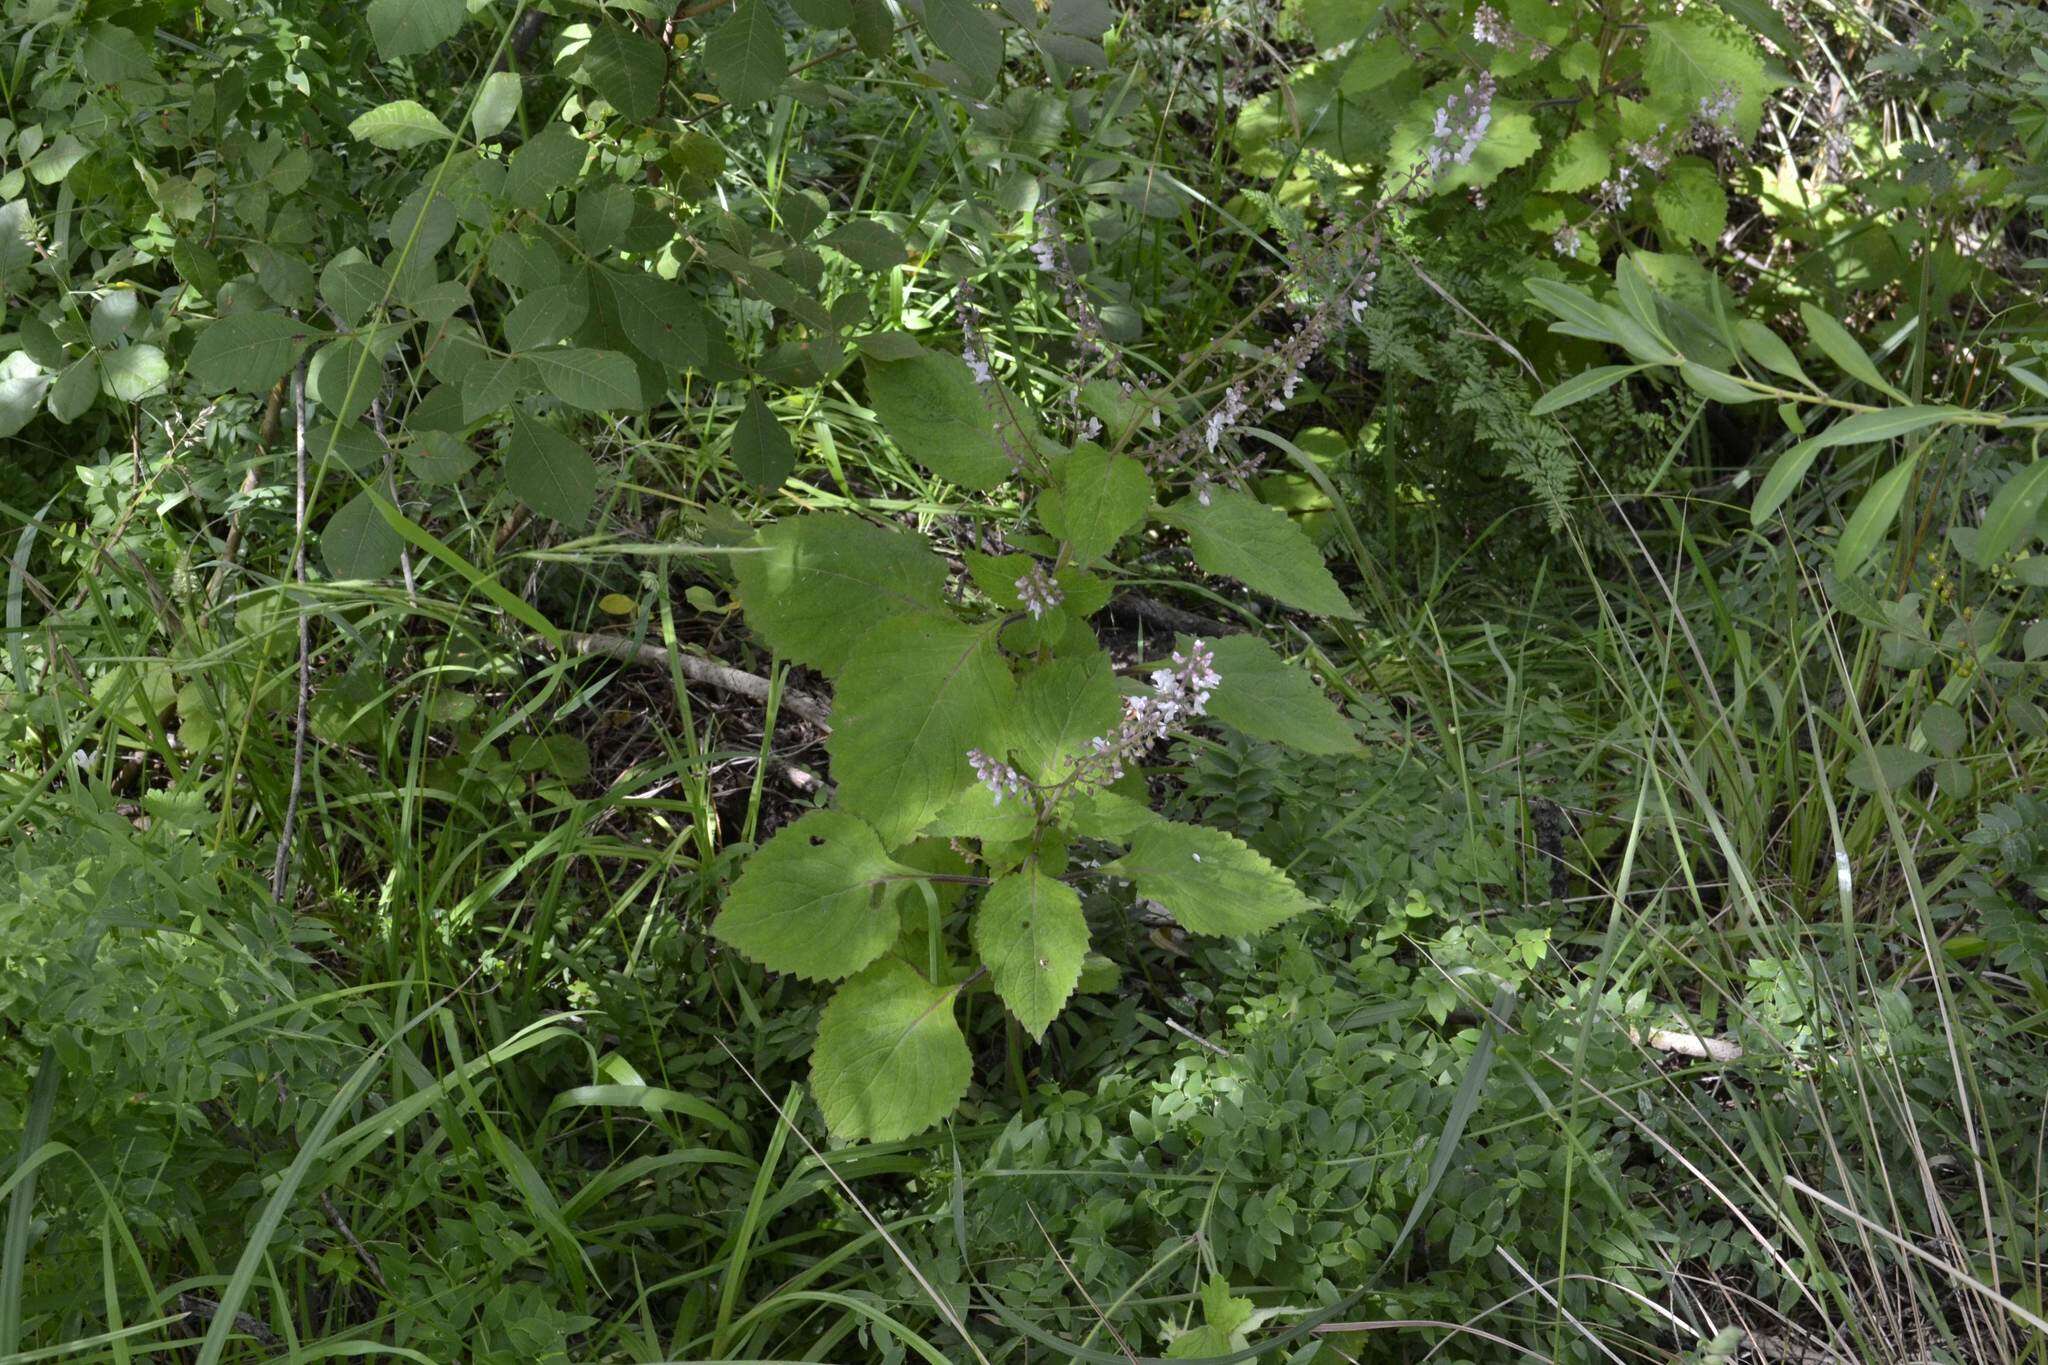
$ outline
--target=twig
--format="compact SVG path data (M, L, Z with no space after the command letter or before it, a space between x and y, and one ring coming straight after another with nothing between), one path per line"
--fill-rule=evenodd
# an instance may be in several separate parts
M306 430L305 362L299 362L291 378L295 428L295 536L293 556L293 576L300 593L297 608L298 669L293 761L288 800L272 875L273 901L283 902L298 809L301 800L307 743L310 678L310 616L305 602L308 453Z
M370 1276L381 1290L388 1292L388 1286L377 1263L347 1224L327 1192L323 1189L317 1197L330 1223L356 1253Z
M1229 1058L1233 1055L1230 1051L1192 1031L1170 1017L1163 1017L1162 1021L1166 1027L1220 1057Z
M678 652L673 663L686 678L704 685L742 695L766 705L773 687L767 678L685 652ZM612 635L565 632L561 641L566 652L605 657L622 661L665 667L672 661L667 648ZM783 689L779 706L822 730L830 731L830 704L801 691Z
M1688 1032L1654 1029L1644 1034L1632 1029L1627 1033L1632 1042L1658 1051L1720 1063L1730 1063L1741 1060L1745 1054L1743 1046L1730 1040L1703 1036Z
M179 1310L202 1322L209 1322L219 1314L220 1306L217 1302L192 1293L180 1293L176 1299ZM234 1316L234 1328L265 1346L275 1345L279 1339L265 1324L249 1315L237 1312Z

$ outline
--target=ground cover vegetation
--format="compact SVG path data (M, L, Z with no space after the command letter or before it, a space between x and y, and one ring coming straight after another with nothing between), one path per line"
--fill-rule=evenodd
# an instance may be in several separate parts
M2047 1349L2048 460L2048 13L2016 0L1306 0L1185 6L1129 0L4 0L0 16L0 468L6 654L0 673L0 1361L1466 1361L2040 1361Z

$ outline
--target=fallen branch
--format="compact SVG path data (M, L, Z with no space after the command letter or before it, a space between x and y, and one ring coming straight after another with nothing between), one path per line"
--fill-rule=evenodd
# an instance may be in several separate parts
M773 683L765 677L686 652L674 653L663 647L619 636L565 631L561 640L567 652L663 667L673 665L686 679L706 686L741 695L766 705L775 691ZM825 701L795 689L783 688L779 704L782 709L822 730L830 730L830 705Z
M1633 1043L1659 1051L1719 1063L1731 1063L1741 1060L1745 1054L1741 1045L1730 1040L1700 1036L1694 1033L1657 1029L1642 1033L1631 1028L1628 1035Z
M1114 598L1107 608L1111 615L1136 620L1168 632L1203 637L1242 633L1242 627L1137 594L1124 594Z

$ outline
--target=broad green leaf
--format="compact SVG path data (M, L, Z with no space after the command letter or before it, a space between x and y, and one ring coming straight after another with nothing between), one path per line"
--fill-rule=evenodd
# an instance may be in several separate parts
M385 520L371 495L361 491L331 516L320 534L321 559L335 580L378 580L388 575L399 564L405 540Z
M919 874L889 857L874 831L855 817L836 811L815 810L784 827L751 855L712 924L712 936L769 969L811 980L836 980L861 971L890 948L900 933L897 900Z
M1561 194L1576 194L1591 188L1607 178L1612 170L1611 135L1589 128L1581 128L1567 137L1549 159L1540 186L1546 192Z
M543 386L559 400L571 406L595 412L637 411L644 407L637 371L628 357L615 352L581 348L543 349L523 356L537 373Z
M1040 516L1047 532L1069 543L1074 561L1083 566L1106 554L1127 533L1141 524L1152 499L1153 486L1141 463L1128 455L1112 454L1093 442L1082 442L1061 462L1056 483L1040 499Z
M1718 172L1709 164L1696 158L1686 157L1675 160L1655 187L1652 197L1656 217L1667 233L1682 243L1712 249L1727 227L1728 207Z
M539 513L577 530L587 523L597 495L598 471L594 461L579 443L555 429L523 414L515 415L503 460L507 487L516 497Z
M350 134L355 138L385 149L404 150L447 139L453 134L433 113L413 99L399 99L379 106L358 117L349 126Z
M144 343L101 352L100 357L102 387L107 395L120 401L134 402L160 391L171 373L168 363L159 347Z
M1543 394L1531 407L1531 415L1542 415L1556 411L1601 393L1631 375L1640 372L1644 367L1640 365L1613 365L1594 368L1572 376Z
M52 381L51 376L24 351L14 351L0 358L0 438L14 435L33 418Z
M1194 559L1205 571L1237 579L1252 589L1302 611L1348 619L1356 615L1324 563L1320 552L1306 534L1283 512L1237 490L1216 488L1203 495L1189 495L1167 508L1162 516L1166 523L1187 532Z
M927 351L913 359L887 362L866 360L869 400L894 441L906 455L951 482L976 490L992 489L1010 477L1013 469L997 438L994 417L987 398L962 359Z
M577 194L575 225L578 243L593 257L603 257L618 247L630 229L635 210L632 192L624 184L608 183L583 187Z
M428 51L457 33L466 19L467 11L464 0L372 0L367 9L367 19L380 56L393 60Z
M2029 662L2048 656L2048 621L2037 621L2029 626L2022 637L2022 654Z
M1044 783L1057 783L1071 775L1078 760L1091 751L1091 740L1114 731L1123 713L1123 697L1109 656L1100 649L1055 660L1031 670L1019 682L1015 729L1011 740L1014 759L1027 774Z
M1681 123L1694 115L1703 99L1717 99L1725 88L1732 88L1737 99L1732 114L1733 123L1744 143L1757 136L1763 101L1775 83L1767 73L1760 49L1745 35L1697 16L1650 21L1643 50L1643 76L1653 106L1664 116Z
M1735 331L1744 351L1759 364L1781 376L1795 380L1810 389L1818 389L1803 371L1790 347L1769 328L1751 319L1741 318L1734 322Z
M1864 791L1895 790L1913 781L1935 761L1933 757L1895 744L1881 744L1866 752L1858 753L1847 766L1845 775L1851 784Z
M319 274L319 291L322 299L348 327L358 326L385 298L390 288L390 276L384 268L372 262L359 250L351 248L332 258Z
M48 392L46 403L49 412L61 423L70 424L89 409L100 390L96 356L90 351L64 368Z
M1992 499L1973 546L1973 559L1980 565L1991 566L2011 551L2031 542L2038 532L2041 511L2048 498L2048 459L2038 459L2006 481Z
M850 28L855 41L861 52L871 58L885 57L891 52L894 34L894 19L888 0L851 0L852 18Z
M815 513L782 520L760 531L757 550L740 552L733 558L739 599L750 627L772 649L790 659L830 675L840 671L853 647L891 617L936 612L944 607L945 564L916 536L883 528L846 513Z
M29 162L28 169L31 178L39 185L52 185L62 182L70 173L92 150L74 135L67 133L58 137Z
M870 218L847 221L821 240L845 256L864 271L880 272L905 264L908 259L903 241L883 223Z
M0 204L0 284L4 284L10 273L34 262L37 254L35 245L36 223L26 200L16 199ZM180 265L180 273L189 276Z
M769 407L758 394L751 393L733 429L731 452L735 466L751 485L764 489L777 487L795 468L795 456L790 438Z
M99 23L88 31L79 53L79 68L88 79L102 85L116 85L129 82L154 82L156 78L151 50L133 30L116 23ZM35 6L10 11L10 18L19 22L35 12ZM43 15L54 14L59 6L45 6ZM22 36L32 36L33 27ZM66 23L73 22L67 15Z
M280 313L262 312L233 315L216 321L200 334L187 360L187 371L209 394L234 390L263 396L290 369L298 345L319 334L316 329Z
M1960 752L1968 740L1968 726L1962 714L1953 706L1938 700L1929 703L1920 716L1920 728L1931 746L1942 755L1951 757Z
M522 78L512 71L495 71L485 78L471 111L472 126L478 140L487 140L496 136L509 126L519 107L522 91Z
M413 476L423 483L435 486L451 486L467 474L477 463L477 454L461 436L450 431L418 430L412 433L414 438L406 454L407 467Z
M563 283L534 290L510 309L503 317L502 328L506 347L515 352L537 352L565 339L581 327L588 315L590 305L589 290L582 276L578 275Z
M550 123L515 151L509 159L503 190L505 198L515 206L537 211L544 206L548 195L570 183L582 168L588 149L568 124L557 120Z
M330 462L353 473L363 473L380 466L386 453L386 445L369 426L361 423L337 424L330 421L314 426L308 433L308 456L316 462Z
M464 423L473 425L501 411L516 398L531 380L531 368L524 358L517 356L502 357L483 355L461 374L459 381Z
M740 0L731 17L705 39L702 49L702 65L721 95L730 105L751 106L777 93L788 74L788 59L782 31L767 0Z
M954 1015L955 987L930 984L912 967L895 958L884 958L840 987L820 1016L818 1041L812 1059L811 1084L830 1132L840 1139L891 1142L913 1136L950 1115L964 1097L972 1077L972 1057Z
M359 333L336 338L315 354L307 368L307 394L340 422L347 423L362 415L383 387L383 364L372 343Z
M601 23L596 28L582 54L582 72L599 94L625 117L642 123L654 119L659 109L661 89L666 75L666 64L661 46L620 24Z
M1831 361L1847 375L1902 402L1908 402L1907 397L1883 378L1863 348L1835 318L1810 304L1801 302L1800 312L1812 340Z
M970 626L940 615L902 616L871 628L854 648L837 679L831 737L826 741L840 806L873 824L887 846L896 847L917 833L974 780L966 755L971 747L1001 752L1000 738L1012 720L1016 688L996 642L996 624Z
M1039 1040L1074 991L1089 944L1088 926L1075 890L1045 872L1034 857L1019 870L997 880L974 913L971 932L975 948L1004 1004L1034 1040Z
M1245 734L1289 746L1306 753L1335 754L1356 752L1360 747L1356 733L1304 667L1288 663L1266 643L1247 633L1209 639L1220 681L1209 700L1208 713L1222 723ZM1179 649L1186 651L1191 641L1180 636Z
M1839 577L1847 577L1858 572L1887 534L1896 519L1919 457L1917 451L1873 482L1848 519L1834 552L1834 570Z
M605 277L611 290L619 323L632 345L661 366L677 369L704 369L709 359L707 314L697 299L685 286L644 272L608 271Z
M985 89L994 84L1002 64L1003 52L1002 33L989 13L973 0L925 0L925 28L934 45L964 71L977 88Z
M1134 881L1138 895L1162 904L1186 930L1194 933L1239 936L1263 932L1312 906L1296 885L1263 856L1235 837L1213 828L1161 820L1138 829L1127 854L1102 868L1105 873Z
M1227 1279L1220 1275L1213 1275L1202 1285L1201 1296L1206 1324L1228 1333L1237 1333L1249 1324L1254 1314L1255 1302L1249 1298L1233 1296Z
M1790 495L1820 452L1822 448L1814 439L1810 439L1796 443L1780 455L1760 482L1751 508L1750 519L1753 526L1761 526L1772 516Z

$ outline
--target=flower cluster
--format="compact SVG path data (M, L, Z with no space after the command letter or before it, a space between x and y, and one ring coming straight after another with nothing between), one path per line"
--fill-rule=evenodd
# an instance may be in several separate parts
M1106 785L1123 777L1126 764L1166 736L1174 725L1206 713L1207 702L1221 679L1214 666L1213 652L1201 640L1194 640L1186 653L1174 652L1171 666L1157 669L1151 675L1152 693L1126 698L1123 716L1116 731L1091 739L1089 752L1080 759L1068 781L1077 785Z
M1696 147L1709 148L1724 143L1732 144L1736 141L1735 122L1736 109L1739 102L1738 92L1732 84L1724 83L1715 94L1700 97L1690 131L1690 140Z
M1194 487L1204 503L1214 482L1242 486L1258 471L1259 458L1224 450L1226 433L1258 407L1279 411L1294 395L1308 366L1346 325L1355 325L1366 313L1376 276L1378 238L1365 221L1327 223L1321 232L1294 242L1286 278L1285 305L1296 318L1284 337L1264 350L1264 363L1253 375L1232 380L1214 405L1174 435L1153 443L1142 453L1153 470L1165 472L1194 462L1206 466L1195 471Z
M993 758L977 747L967 752L967 758L978 780L990 791L995 804L999 805L1006 794L1020 794L1030 786L1026 778L1014 767Z
M1043 566L1034 562L1027 571L1016 579L1014 585L1023 606L1035 621L1059 606L1064 599L1061 588Z
M1430 139L1424 154L1426 175L1432 179L1446 169L1469 164L1491 127L1496 82L1491 72L1480 74L1476 83L1468 83L1435 111Z
M1093 738L1068 775L1058 784L1062 788L1096 788L1117 781L1124 775L1126 765L1168 734L1174 726L1205 714L1208 702L1222 680L1214 665L1213 651L1200 640L1193 640L1185 653L1175 651L1169 664L1150 673L1151 693L1125 698L1123 714L1115 731ZM968 749L966 756L978 782L988 789L995 803L1030 790L1033 785L1019 770L977 748Z
M1497 47L1509 46L1514 40L1513 31L1499 11L1489 4L1480 4L1474 12L1472 35L1475 41Z

